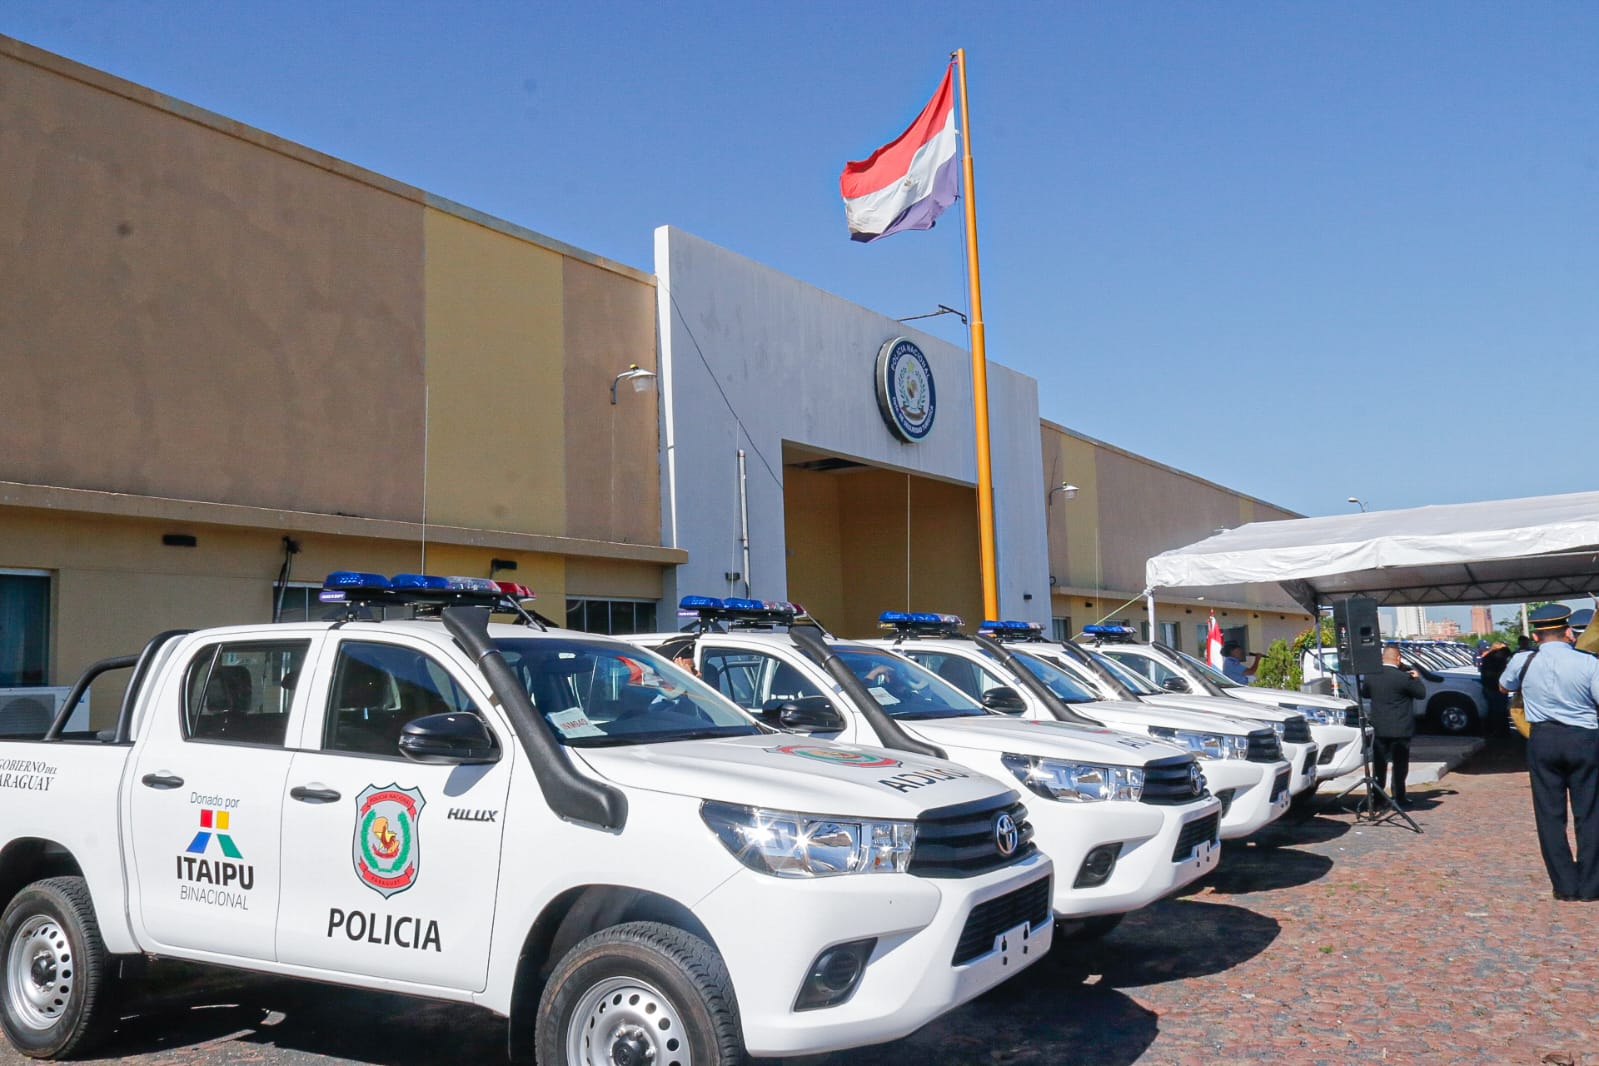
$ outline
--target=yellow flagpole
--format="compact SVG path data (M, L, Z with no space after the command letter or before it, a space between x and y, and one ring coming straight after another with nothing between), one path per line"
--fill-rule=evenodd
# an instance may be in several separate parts
M954 53L959 70L965 220L966 224L974 413L976 448L980 557L985 618L999 619L994 506L989 429L985 334L981 299L973 168L964 47Z

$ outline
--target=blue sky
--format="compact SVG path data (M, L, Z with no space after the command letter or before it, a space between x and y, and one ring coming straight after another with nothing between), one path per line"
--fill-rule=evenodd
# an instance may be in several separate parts
M1375 509L1595 489L1594 461L1581 455L1599 380L1599 5L1587 2L1104 3L919 4L897 23L886 8L845 4L175 3L6 0L0 31L592 251L649 270L654 226L671 224L895 317L966 303L958 210L932 231L857 246L846 239L836 181L840 167L895 135L929 97L954 46L968 53L989 358L1037 377L1043 417L1307 514L1341 513L1355 494ZM949 316L926 325L954 341L965 339Z

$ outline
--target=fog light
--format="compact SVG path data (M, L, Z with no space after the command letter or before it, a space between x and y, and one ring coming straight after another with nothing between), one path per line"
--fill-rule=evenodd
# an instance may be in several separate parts
M1102 845L1091 850L1084 859L1073 883L1074 888L1096 887L1103 884L1109 879L1113 872L1122 847L1121 842L1112 844Z
M852 996L865 972L866 963L876 943L875 937L830 947L819 954L810 967L794 1005L795 1011L812 1010L834 1006L845 1002Z
M1224 818L1227 814L1238 790L1237 788L1219 790L1213 794L1221 802L1222 806L1221 812Z

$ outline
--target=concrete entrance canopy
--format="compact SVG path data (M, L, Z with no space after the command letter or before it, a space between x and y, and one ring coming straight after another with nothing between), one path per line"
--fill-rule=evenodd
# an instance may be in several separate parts
M662 421L662 544L688 550L690 560L665 580L667 604L686 594L745 595L766 599L796 599L794 560L858 550L842 535L825 543L789 544L788 535L817 536L818 524L785 520L787 508L814 506L814 477L841 468L832 459L871 468L871 476L910 494L913 522L918 500L943 494L938 513L954 523L911 532L905 555L905 498L898 496L898 522L875 543L881 565L899 571L874 594L852 587L847 560L840 560L841 620L823 619L844 635L859 635L863 622L885 608L980 611L980 596L969 609L940 602L942 590L976 585L979 569L975 538L975 442L968 352L668 226L656 230ZM991 363L989 378L1001 614L1048 623L1049 597L1036 382L1029 377ZM922 439L912 444L892 434L880 411L874 380L879 350L896 336L911 339L925 356L936 387L936 422ZM968 561L930 550L962 535L959 511L970 501L973 551ZM887 526L883 516L864 508L839 495L840 526ZM743 493L748 515L749 563L744 563L739 451L745 452ZM863 602L891 586L900 590L897 602ZM925 564L932 575L913 573Z

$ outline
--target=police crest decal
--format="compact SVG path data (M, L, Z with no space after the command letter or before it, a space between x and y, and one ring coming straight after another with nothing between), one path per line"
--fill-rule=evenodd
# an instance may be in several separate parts
M356 872L363 883L386 898L407 890L415 884L420 868L419 819L426 802L419 789L403 788L391 783L387 786L368 786L357 798L357 815L354 833L352 857Z

